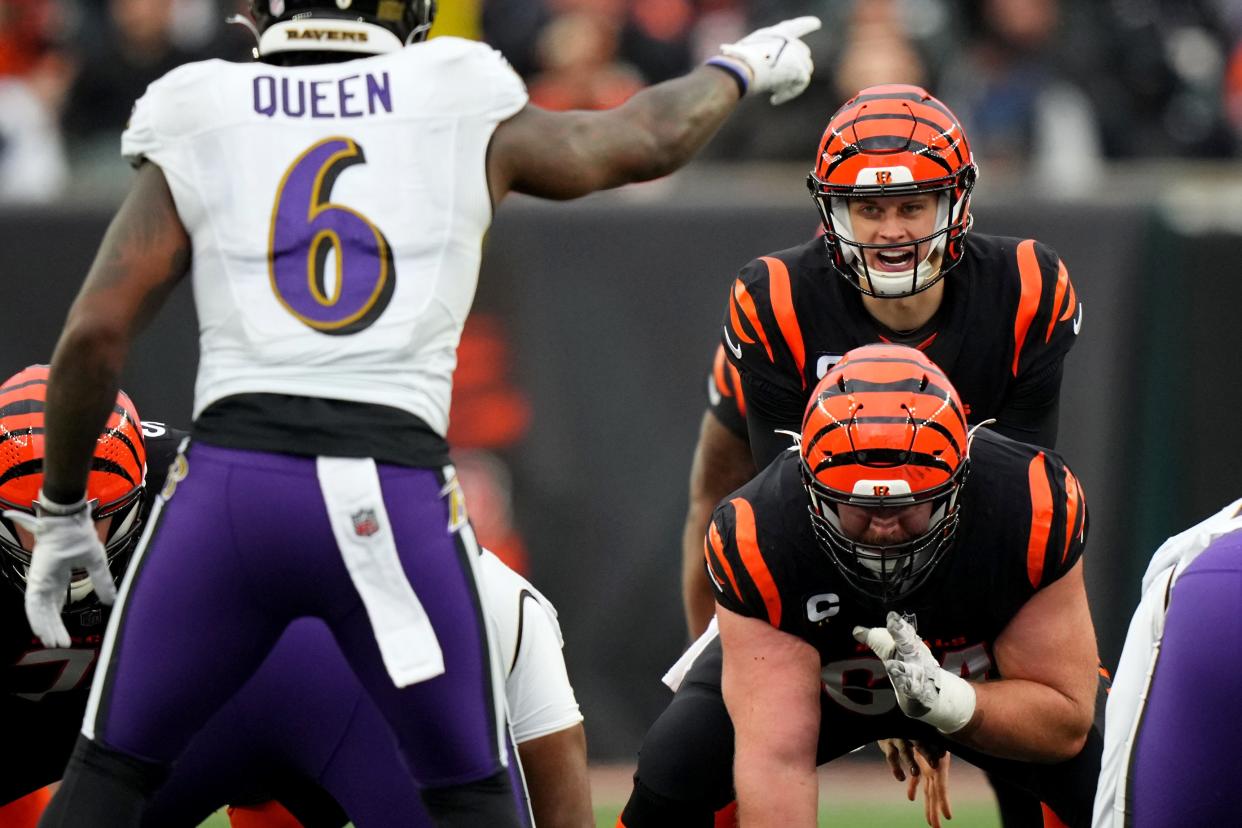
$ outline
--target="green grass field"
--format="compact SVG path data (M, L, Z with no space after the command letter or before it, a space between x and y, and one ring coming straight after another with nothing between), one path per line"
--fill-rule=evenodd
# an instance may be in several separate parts
M821 809L818 822L819 826L842 826L846 828L914 828L925 825L921 806L915 803L893 802L870 805L857 804ZM997 828L999 822L994 805L985 803L975 803L954 808L954 818L946 824L948 828ZM617 815L623 803L613 805L597 806L595 810L597 828L614 828ZM221 812L202 824L204 828L228 828L228 818Z
M918 828L926 825L921 801L912 803L904 799L904 786L891 779L881 762L864 758L842 760L820 770L820 826L841 826L845 828ZM953 820L941 823L947 828L999 828L1000 822L992 794L980 772L962 761L952 765L949 790L954 815ZM632 768L623 766L592 767L592 786L597 828L613 828L628 793ZM203 824L203 828L229 828L227 817L221 812Z

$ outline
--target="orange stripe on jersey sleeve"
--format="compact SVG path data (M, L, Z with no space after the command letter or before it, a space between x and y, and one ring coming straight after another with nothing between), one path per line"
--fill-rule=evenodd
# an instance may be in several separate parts
M715 572L716 568L713 564L712 558L713 554L723 571L735 597L740 601L741 595L732 569L723 553L723 543L714 520L709 525L708 533L705 542L705 554L709 566Z
M736 517L735 538L742 562L748 574L757 587L766 607L769 623L775 627L779 627L782 614L781 599L774 580L758 547L756 525L753 510L749 502L741 498L734 498L730 502L734 509Z
M780 331L797 365L800 380L805 390L806 384L804 369L805 363L805 346L792 300L790 276L787 267L783 261L772 257L761 257L768 269L771 301Z
M762 343L770 361L774 362L773 352L768 340L766 332L760 323L756 306L752 298L741 281L737 280L734 287L734 297L736 306L741 309ZM738 329L736 315L734 315L735 329ZM753 342L753 340L745 337L744 341ZM740 330L738 336L742 336Z
M1058 262L1058 274L1050 318L1045 337L1045 342L1050 342L1054 328L1058 320L1057 312L1065 295L1066 289L1069 285L1068 271L1063 262ZM1073 308L1072 301L1068 307ZM1068 317L1062 316L1062 320Z
M1033 588L1037 589L1042 578L1047 546L1051 529L1053 508L1051 486L1045 466L1045 455L1040 451L1030 462L1028 472L1032 514L1028 544L1027 568L1029 582Z
M746 415L746 399L741 380L740 375L736 367L730 363L727 367L731 381L732 381L735 395L735 401L739 414L744 418Z
M731 299L729 305L730 321L730 325L735 335L739 341L749 344L753 344L756 341L750 336L746 332L742 327L740 318L738 314L738 304L731 291ZM740 287L740 282L737 282L735 286Z
M1061 561L1065 562L1068 556L1068 552L1074 536L1078 518L1078 513L1081 500L1080 488L1076 479L1070 471L1065 469L1065 483L1067 498L1067 516L1065 530L1065 538Z
M733 392L728 381L726 373L726 359L724 351L724 347L721 343L717 348L713 361L712 375L714 384L718 392L725 396L732 396Z
M1015 350L1012 370L1015 377L1018 373L1022 345L1039 307L1042 289L1042 279L1039 265L1035 252L1035 241L1027 238L1018 245L1017 256L1021 286L1021 294L1014 324L1014 340Z
M1078 304L1074 287L1071 282L1069 289L1069 299L1066 305L1066 309L1060 317L1059 321L1064 321L1070 319L1074 314Z

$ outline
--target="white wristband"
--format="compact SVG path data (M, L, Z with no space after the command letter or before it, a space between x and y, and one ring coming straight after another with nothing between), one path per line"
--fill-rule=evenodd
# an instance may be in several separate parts
M90 502L85 498L73 504L62 504L47 499L41 488L35 503L37 513L44 515L62 517L75 515L87 509Z
M932 725L946 735L952 734L964 728L970 721L975 711L977 699L975 690L972 684L959 676L940 668L934 679L934 683L938 691L937 699L928 712L917 718Z

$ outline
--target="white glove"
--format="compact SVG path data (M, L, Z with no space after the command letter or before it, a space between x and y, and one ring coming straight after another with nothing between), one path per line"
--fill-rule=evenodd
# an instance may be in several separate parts
M929 723L945 734L951 734L963 728L972 718L976 704L975 690L969 682L943 669L910 624L897 613L889 611L887 618L887 628L854 627L853 634L855 639L871 648L883 662L896 694L899 706L907 716Z
M745 94L771 93L770 103L776 105L789 101L801 94L810 82L813 66L810 50L800 38L819 29L821 25L820 18L813 16L804 16L756 30L736 43L721 45L721 54L706 61L733 74Z
M107 562L105 549L98 537L86 500L70 506L47 502L41 493L36 505L37 516L14 510L4 511L4 516L33 534L35 541L28 572L25 594L25 611L32 630L46 647L68 647L71 640L61 616L73 570L78 567L87 570L96 594L103 604L112 604L117 592Z

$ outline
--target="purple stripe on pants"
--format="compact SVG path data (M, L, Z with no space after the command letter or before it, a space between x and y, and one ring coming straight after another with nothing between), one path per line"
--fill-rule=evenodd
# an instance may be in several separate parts
M1188 567L1174 585L1158 662L1134 750L1129 791L1134 828L1237 825L1242 816L1242 786L1231 778L1231 770L1238 766L1237 751L1242 739L1242 717L1237 712L1242 686L1242 531L1219 538Z
M442 786L478 780L500 771L494 697L504 689L493 685L479 601L462 538L448 531L448 505L440 494L443 476L436 470L379 465L382 492L402 566L431 621L444 654L447 672L436 678L398 690L385 670L369 621L335 544L317 479L315 459L221 448L197 443L188 452L189 475L180 482L132 576L110 662L96 723L96 735L102 743L137 756L167 762L178 756L198 728L243 685L294 618L311 615L325 620L351 667L396 734L412 776L424 785ZM309 670L293 680L312 682L318 677Z

